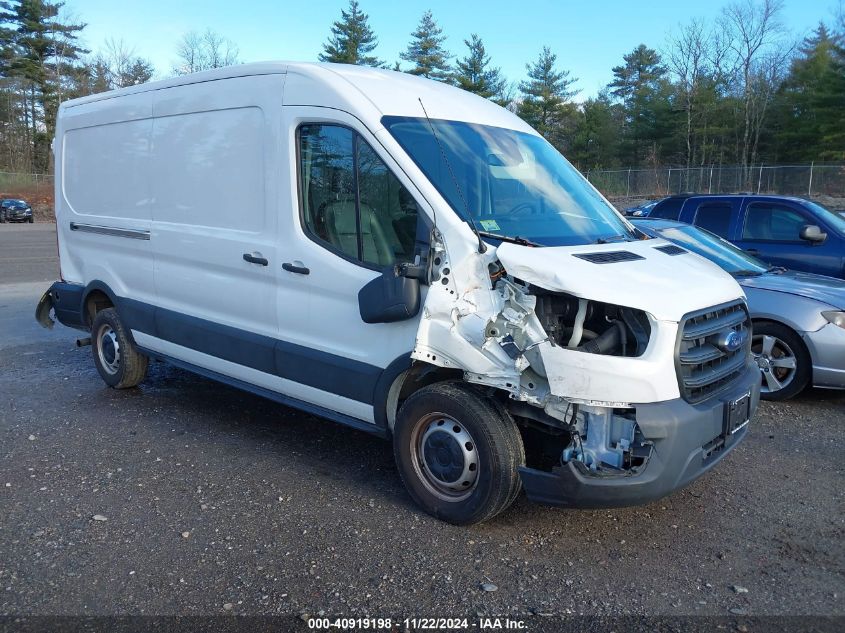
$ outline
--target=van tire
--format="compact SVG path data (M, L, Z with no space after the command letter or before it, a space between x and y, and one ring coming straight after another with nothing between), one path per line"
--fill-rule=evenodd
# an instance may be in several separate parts
M525 463L524 447L517 426L504 408L465 384L458 382L444 382L427 386L412 394L403 404L398 413L393 435L394 455L402 479L412 499L429 514L452 524L467 525L481 522L496 516L512 504L521 489L518 467ZM460 489L464 476L472 482L466 492ZM472 446L471 450L463 452L467 444Z
M92 324L91 332L92 348L95 366L106 385L116 389L125 389L137 386L145 377L148 365L148 357L139 352L135 344L114 308L107 308L97 312Z

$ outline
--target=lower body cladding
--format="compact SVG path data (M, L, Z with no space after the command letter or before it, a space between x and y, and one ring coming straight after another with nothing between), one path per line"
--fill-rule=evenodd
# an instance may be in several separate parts
M568 445L560 451L559 462L548 468L523 466L519 470L526 495L533 501L550 505L587 508L617 507L641 504L660 498L690 483L713 467L744 438L748 430L748 423L759 403L760 380L757 368L750 365L730 390L696 405L681 399L636 406L632 411L582 406L573 420L574 429Z

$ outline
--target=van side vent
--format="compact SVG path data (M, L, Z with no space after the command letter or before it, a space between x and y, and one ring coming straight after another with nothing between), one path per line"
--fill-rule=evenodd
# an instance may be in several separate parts
M573 255L576 257L597 264L605 264L639 260L645 258L633 252L625 251L609 251L607 252L583 253Z
M688 252L688 251L675 245L668 245L654 247L658 250L668 255L672 255L672 256L684 254Z

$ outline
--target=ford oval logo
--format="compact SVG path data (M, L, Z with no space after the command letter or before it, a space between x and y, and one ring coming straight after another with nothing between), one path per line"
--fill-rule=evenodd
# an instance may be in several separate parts
M721 350L727 352L734 352L740 349L743 345L745 341L745 337L744 333L732 330L730 331L721 333L714 343Z

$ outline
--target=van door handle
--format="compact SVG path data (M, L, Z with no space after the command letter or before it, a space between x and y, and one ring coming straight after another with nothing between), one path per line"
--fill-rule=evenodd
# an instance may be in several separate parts
M243 253L243 260L250 263L257 264L264 266L268 266L268 260L259 254Z
M283 269L289 272L306 275L310 274L310 269L304 266L298 265L291 263L283 263L282 266Z
M753 256L757 256L759 255L759 251L756 249L752 249L754 248L750 249L747 249L744 251Z

